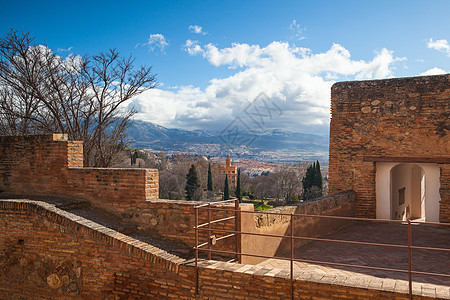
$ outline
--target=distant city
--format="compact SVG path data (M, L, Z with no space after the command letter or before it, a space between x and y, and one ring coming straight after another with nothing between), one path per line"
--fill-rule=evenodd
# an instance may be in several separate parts
M257 169L263 170L272 168L276 165L286 163L291 164L312 162L318 160L322 166L328 166L328 146L329 140L328 136L324 136L309 134L295 133L279 130L269 130L252 133L253 140L251 144L242 144L236 143L232 145L224 143L219 133L200 131L190 131L178 129L169 129L152 123L138 120L134 122L128 131L129 142L132 147L149 150L151 152L164 152L169 155L177 155L182 154L196 156L204 156L209 159L218 160L230 155L234 162L238 161L242 164L251 165L259 165ZM240 135L251 135L245 132ZM242 139L243 142L250 139Z

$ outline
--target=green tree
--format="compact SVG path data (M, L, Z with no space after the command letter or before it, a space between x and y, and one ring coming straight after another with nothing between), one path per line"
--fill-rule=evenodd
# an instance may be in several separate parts
M136 151L135 151L131 153L131 165L135 165L136 163L136 157L137 159Z
M224 191L224 200L226 200L230 199L229 191L228 178L229 177L225 176Z
M322 174L321 174L319 161L317 161L315 166L314 179L314 186L317 186L322 192L323 187L323 183Z
M207 190L212 192L213 190L212 174L211 169L211 164L209 164L208 169L207 186Z
M186 194L186 199L189 200L199 200L200 191L200 187L201 187L197 172L195 166L192 164L186 176L186 188L185 186Z
M302 181L303 187L303 200L310 200L321 197L322 195L323 181L318 160L317 163L315 162L307 168L305 176Z
M237 199L238 197L239 202L242 202L241 184L240 175L240 169L238 169L237 178L236 195Z

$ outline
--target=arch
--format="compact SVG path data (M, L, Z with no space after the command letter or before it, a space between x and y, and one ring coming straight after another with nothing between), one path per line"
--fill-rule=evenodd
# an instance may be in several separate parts
M439 222L439 206L440 196L439 192L440 182L439 183L440 170L438 164L424 163L398 163L376 162L376 217L379 219L395 219L399 220L418 219L435 222Z

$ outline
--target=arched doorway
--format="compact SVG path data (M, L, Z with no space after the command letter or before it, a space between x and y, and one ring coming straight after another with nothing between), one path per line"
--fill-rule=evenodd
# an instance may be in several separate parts
M376 215L378 219L411 220L421 220L435 222L439 222L439 206L440 196L439 191L440 183L439 179L440 175L440 171L437 164L425 163L404 163L376 162Z
M398 164L392 168L390 172L391 180L391 219L397 220L420 219L425 219L425 190L426 186L425 181L425 171L419 166L415 164Z

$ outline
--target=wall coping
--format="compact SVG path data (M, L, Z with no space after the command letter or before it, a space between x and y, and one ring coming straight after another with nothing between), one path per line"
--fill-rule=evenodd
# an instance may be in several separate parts
M163 250L125 235L84 218L60 209L49 203L25 199L1 199L0 204L0 213L35 214L43 217L55 223L82 235L87 235L96 240L107 244L128 254L148 261L165 269L178 273L182 267L192 268L196 265L193 259L186 260ZM293 281L299 281L348 287L358 289L365 289L404 294L408 293L407 281L398 279L380 278L369 275L361 274L354 278L337 276L335 277L312 273L301 272L296 274ZM255 276L289 279L289 271L284 269L268 268L256 265L248 265L200 259L197 266L202 269L219 270ZM431 286L435 286L437 291L441 293L439 297L450 299L450 291L440 286L415 282L413 294L420 296L428 296L427 289Z
M178 269L180 264L185 262L185 260L175 255L169 253L161 249L123 234L92 221L60 209L54 205L45 202L25 199L6 199L0 201L0 213L6 213L11 212L16 213L27 212L41 216L57 224L70 229L76 233L88 236L134 256L151 262L161 267L178 273Z

